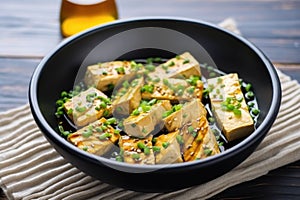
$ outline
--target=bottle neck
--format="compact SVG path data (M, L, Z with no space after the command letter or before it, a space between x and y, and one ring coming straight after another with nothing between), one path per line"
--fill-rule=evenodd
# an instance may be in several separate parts
M91 5L100 3L106 0L66 0L74 4L83 5Z

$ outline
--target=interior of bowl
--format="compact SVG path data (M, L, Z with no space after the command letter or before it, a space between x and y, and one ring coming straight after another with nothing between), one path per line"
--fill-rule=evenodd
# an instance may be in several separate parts
M42 61L36 70L31 81L30 94L30 100L34 115L38 117L37 121L43 128L47 135L57 139L55 135L59 136L57 125L57 120L54 114L56 110L55 103L61 91L72 89L75 83L82 79L87 66L91 64L119 59L125 59L129 60L138 58L157 57L169 58L175 55L188 51L201 63L206 63L215 67L227 73L234 72L238 73L240 77L252 84L256 95L261 112L258 121L258 127L262 126L270 127L274 120L278 111L280 98L280 85L274 69L270 63L260 51L254 47L251 43L240 37L207 23L183 19L168 19L154 18L149 19L146 18L120 21L89 30L83 33L68 39L61 44ZM67 141L60 139L61 144L66 145ZM251 143L251 139L247 138L245 144ZM260 134L259 130L253 134Z
M227 73L232 72L236 72L245 80L252 84L258 99L260 108L262 112L260 116L259 125L265 117L270 108L273 96L273 85L270 73L270 69L266 67L266 61L257 55L257 53L238 38L208 25L185 21L167 20L148 20L132 21L115 24L91 31L81 36L64 42L44 64L43 68L39 74L38 83L39 87L37 93L38 101L41 110L48 123L54 128L57 126L54 114L55 112L55 102L59 95L60 91L72 89L76 81L80 80L87 66L91 64L118 59L127 59L146 58L151 56L166 57L170 57L175 54L179 54L187 50L198 59L200 63L208 63Z

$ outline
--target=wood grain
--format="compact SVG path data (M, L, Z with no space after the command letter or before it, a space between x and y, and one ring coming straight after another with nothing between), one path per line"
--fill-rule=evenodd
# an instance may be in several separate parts
M120 18L151 16L173 16L190 18L208 21L208 22L217 23L228 17L232 17L237 21L239 28L245 37L258 46L273 62L300 63L300 57L296 55L300 53L300 1L291 0L279 1L281 0L245 1L232 0L228 1L216 0L209 1L187 0L166 0L162 1L158 0L145 1L135 0L127 0L125 1L117 0L118 9L120 14ZM59 16L60 0L45 1L33 0L23 1L17 0L5 1L1 8L0 17L0 57L42 57L57 45L62 39L59 33Z
M4 111L9 109L23 105L28 102L28 96L27 98L28 89L30 78L35 68L38 64L40 60L36 59L24 59L0 58L0 111Z

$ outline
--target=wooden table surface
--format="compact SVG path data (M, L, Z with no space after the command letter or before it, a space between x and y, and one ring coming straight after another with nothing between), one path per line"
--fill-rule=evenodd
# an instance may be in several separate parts
M137 0L117 0L119 15L122 19L131 17L148 16L176 16L204 20L213 23L217 23L230 16L235 19L243 36L260 48L273 63L276 67L300 82L300 0L247 0L243 1L233 0L163 0L153 0L149 1ZM29 81L33 71L43 57L59 43L63 40L59 30L59 18L60 0L43 1L39 0L13 0L7 1L1 0L0 11L0 112L28 103L27 94ZM258 199L300 199L300 160L270 172L266 175L251 181L230 188L211 199L253 198ZM7 199L1 191L0 199Z

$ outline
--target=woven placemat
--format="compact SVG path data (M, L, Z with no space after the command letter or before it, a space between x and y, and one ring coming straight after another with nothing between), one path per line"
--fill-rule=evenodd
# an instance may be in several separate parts
M106 184L94 179L80 171L64 160L53 148L44 137L36 125L31 114L29 105L25 105L0 114L0 185L8 199L100 199L199 199L203 199L208 198L219 193L225 189L243 182L251 180L268 173L269 171L293 162L300 159L300 92L300 85L288 76L278 71L282 88L282 101L280 110L277 118L270 131L253 154L242 163L231 171L220 177L204 184L175 192L162 194L156 193L143 193L126 190ZM235 30L234 22L230 19L221 26L227 25Z

